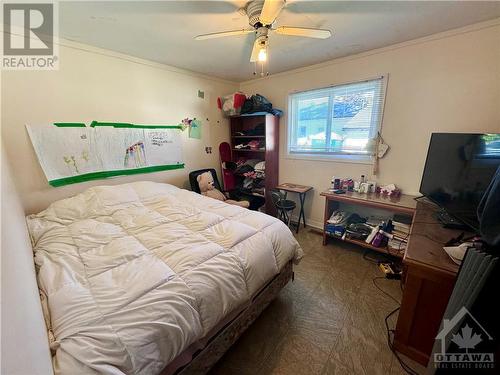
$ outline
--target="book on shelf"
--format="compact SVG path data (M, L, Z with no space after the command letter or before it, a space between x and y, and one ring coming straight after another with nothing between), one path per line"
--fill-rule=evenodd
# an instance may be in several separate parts
M408 242L408 240L405 235L405 237L398 236L394 234L393 238L394 240L406 243Z
M411 224L404 223L393 220L392 223L395 227L405 228L409 230L411 226Z
M406 250L406 248L407 242L394 239L392 239L388 241L388 245L387 245L390 250L402 251Z
M395 230L393 230L392 233L393 234L395 238L402 239L406 241L409 236L409 233L406 233Z
M405 228L395 227L393 228L393 232L396 232L405 234L409 234L410 232L410 230Z
M397 222L393 222L394 230L395 232L399 232L405 234L409 234L410 232L410 225L404 224Z

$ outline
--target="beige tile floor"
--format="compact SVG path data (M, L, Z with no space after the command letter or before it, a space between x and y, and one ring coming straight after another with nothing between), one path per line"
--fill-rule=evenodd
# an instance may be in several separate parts
M295 269L295 281L288 284L282 291L277 299L271 304L210 372L214 375L233 374L295 374L384 374L397 375L405 373L387 345L384 317L398 305L374 287L372 279L381 274L376 265L363 258L364 250L356 246L333 240L326 246L322 246L322 236L306 229L301 231L296 237L305 251L305 257ZM382 279L377 281L378 285L400 301L401 295L399 281ZM425 369L409 359L404 359L422 375ZM366 256L377 257L377 253L369 252ZM389 322L394 327L397 317Z

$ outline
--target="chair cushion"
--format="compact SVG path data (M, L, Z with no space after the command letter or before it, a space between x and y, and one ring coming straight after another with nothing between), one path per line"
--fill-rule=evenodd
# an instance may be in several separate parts
M277 203L276 204L277 207L281 209L290 210L291 210L295 209L296 205L297 204L293 201L289 200L282 200Z

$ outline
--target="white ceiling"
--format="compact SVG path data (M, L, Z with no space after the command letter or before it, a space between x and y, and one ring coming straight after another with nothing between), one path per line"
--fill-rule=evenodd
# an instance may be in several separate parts
M60 34L64 38L193 71L230 80L241 81L252 79L254 67L249 61L254 34L201 41L196 41L192 38L198 34L246 28L249 20L237 12L238 8L245 5L246 1L206 1L82 1L60 2ZM322 40L277 35L273 33L270 37L269 70L271 74L373 49L490 19L500 17L500 2L458 1L431 2L427 1L340 1L288 0L287 5L277 20L277 25L327 28L332 30L333 38Z

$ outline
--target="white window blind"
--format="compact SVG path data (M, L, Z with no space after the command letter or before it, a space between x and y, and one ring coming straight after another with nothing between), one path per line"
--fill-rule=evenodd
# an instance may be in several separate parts
M294 154L335 156L336 155L370 156L374 152L369 148L374 143L369 140L375 138L380 127L385 95L385 77L374 79L292 94L289 99L288 136L288 154Z

